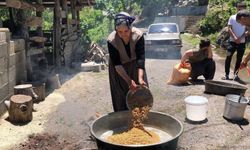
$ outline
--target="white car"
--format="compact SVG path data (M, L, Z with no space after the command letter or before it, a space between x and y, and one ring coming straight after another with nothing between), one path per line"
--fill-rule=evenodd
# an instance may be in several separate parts
M180 58L181 56L181 52L182 42L178 25L175 23L158 23L154 24L151 24L148 28L147 32L145 36L145 45L146 57L149 58Z

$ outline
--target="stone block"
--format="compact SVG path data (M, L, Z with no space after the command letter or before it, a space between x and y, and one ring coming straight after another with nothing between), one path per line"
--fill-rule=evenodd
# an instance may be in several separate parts
M9 48L9 55L16 53L15 52L14 47L15 49L14 43L15 45L14 41L10 41L9 45L10 43Z
M9 81L10 81L14 80L15 82L16 78L16 66L13 66L9 68Z
M1 74L8 68L7 63L7 58L5 57L0 57L0 74Z
M4 115L7 111L7 107L5 105L4 100L0 100L0 117Z
M6 33L5 34L6 39L5 37L7 43L8 42L10 41L11 33L10 33L8 28L0 28L0 32L2 33Z
M6 36L5 32L0 32L0 43L2 43L6 42Z
M8 83L3 85L0 87L0 100L2 100L8 97L9 93L9 87Z
M1 57L5 57L9 54L7 53L8 51L8 47L6 46L8 46L6 42L2 43L0 43L0 59Z
M13 39L14 45L14 52L23 51L25 50L25 43L24 39Z
M20 51L15 53L16 55L15 54L15 59L16 65L24 66L23 65L25 66L26 64L26 60L25 51L23 50L24 51Z
M0 75L0 85L3 85L8 83L8 72L7 71L9 70L4 70L4 72L1 72Z
M16 54L14 53L12 54L10 54L9 57L9 67L8 65L9 68L13 66L15 66L16 62L16 57L15 59Z
M16 81L15 80L9 81L8 87L9 85L9 96L15 95L14 94L14 86L16 85Z

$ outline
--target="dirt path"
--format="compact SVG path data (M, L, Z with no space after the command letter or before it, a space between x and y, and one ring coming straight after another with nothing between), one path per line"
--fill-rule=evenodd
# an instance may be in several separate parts
M106 69L100 73L86 72L82 72L72 75L64 75L61 77L68 79L60 89L56 90L46 97L45 101L35 105L36 112L33 113L33 120L28 124L20 126L14 125L5 120L8 116L7 112L0 120L0 150L17 149L62 149L76 150L85 149L97 149L94 141L90 138L89 125L96 117L96 113L105 114L112 111L112 107L108 79L108 73ZM222 116L223 114L225 97L213 95L204 94L204 85L200 84L183 86L178 86L166 85L166 81L170 78L173 66L180 60L171 60L147 59L146 64L150 88L154 97L154 103L153 110L163 112L172 115L180 120L184 126L184 133L179 137L178 149L241 149L250 149L250 128L248 124L239 126L239 125L227 122ZM209 102L208 107L207 122L202 124L190 124L185 119L186 116L184 98L190 95L202 95L208 98ZM217 69L215 79L219 80L223 75L224 67L219 63L217 63ZM245 119L250 119L250 108L248 107L245 114ZM224 60L215 55L216 62L222 62ZM38 134L38 136L34 135L28 138L32 134ZM190 47L185 45L183 49ZM245 95L250 96L249 91Z

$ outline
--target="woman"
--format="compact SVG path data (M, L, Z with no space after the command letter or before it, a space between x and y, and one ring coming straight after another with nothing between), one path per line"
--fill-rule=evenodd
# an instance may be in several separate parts
M128 110L126 103L126 97L128 90L134 91L138 85L147 84L147 81L145 71L145 57L144 40L142 32L138 29L131 26L135 18L130 16L127 12L121 12L115 16L115 30L109 36L107 41L110 58L109 65L109 78L110 82L111 94L113 106L114 111Z
M213 59L213 55L211 46L210 41L209 39L203 39L205 40L201 40L199 45L199 49L194 49L188 50L186 51L181 59L181 64L184 64L188 59L188 61L191 65L191 77L193 81L197 80L198 76L203 75L206 80L210 80L214 78L215 70L215 62Z

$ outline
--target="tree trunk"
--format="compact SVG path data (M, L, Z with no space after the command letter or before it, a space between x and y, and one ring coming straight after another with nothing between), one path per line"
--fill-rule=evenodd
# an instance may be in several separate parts
M37 94L35 93L33 89L32 84L20 84L22 85L18 85L14 87L14 93L15 95L18 94L28 95L32 97L35 102L38 98Z
M13 95L10 99L9 117L10 122L15 123L24 123L28 122L32 120L32 116L33 104L32 97L30 96L24 95L18 94L20 95Z

